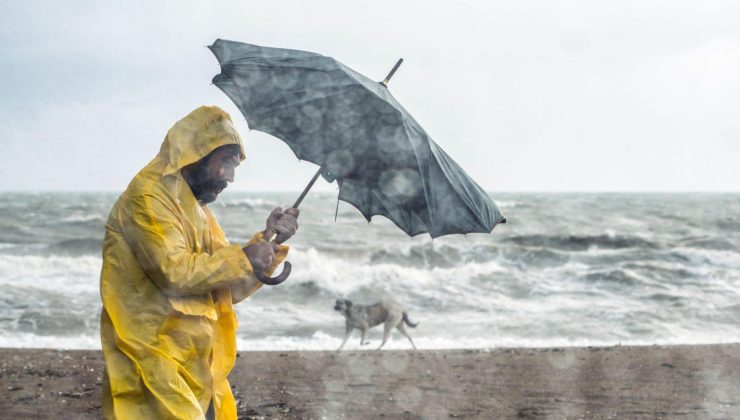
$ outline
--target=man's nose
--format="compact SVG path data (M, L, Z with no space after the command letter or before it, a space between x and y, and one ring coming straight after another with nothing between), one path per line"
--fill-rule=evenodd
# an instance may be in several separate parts
M235 171L233 168L229 168L224 171L224 177L229 183L233 183L234 181Z

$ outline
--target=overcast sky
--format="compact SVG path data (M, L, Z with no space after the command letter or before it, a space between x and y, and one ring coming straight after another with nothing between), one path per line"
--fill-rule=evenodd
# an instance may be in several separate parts
M434 139L487 191L740 191L740 3L732 1L420 1L151 1L0 1L0 190L123 190L131 177L157 153L168 127L200 104L219 105L231 113L244 137L248 157L238 172L233 189L298 191L314 172L313 164L297 162L287 146L268 135L249 130L244 119L221 91L209 82L220 69L207 46L219 37L267 46L307 50L331 56L370 77L381 80L400 56L406 60L391 82L391 90ZM318 189L334 190L325 184Z

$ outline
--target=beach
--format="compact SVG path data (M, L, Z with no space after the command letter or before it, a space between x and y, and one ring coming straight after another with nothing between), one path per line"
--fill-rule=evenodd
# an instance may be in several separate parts
M325 351L291 351L241 352L230 378L241 418L514 418L740 418L740 344L717 345L530 348L506 348L487 350L349 351L340 353ZM8 349L0 349L0 412L4 418L101 418L102 352L91 350Z

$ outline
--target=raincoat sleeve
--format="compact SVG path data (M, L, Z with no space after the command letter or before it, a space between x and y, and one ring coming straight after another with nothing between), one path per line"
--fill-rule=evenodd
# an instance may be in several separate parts
M218 288L231 286L251 275L253 269L241 246L237 244L223 247L209 254L205 252L193 252L185 233L182 223L182 218L176 210L170 207L159 198L152 195L142 195L131 199L125 211L129 213L122 227L123 234L143 270L157 285L168 296L180 296L206 293Z

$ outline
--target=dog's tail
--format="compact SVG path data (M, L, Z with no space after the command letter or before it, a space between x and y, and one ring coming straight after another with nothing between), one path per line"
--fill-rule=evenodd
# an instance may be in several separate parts
M406 324L407 325L412 328L416 328L419 323L412 323L409 318L406 312L403 312L403 320Z

